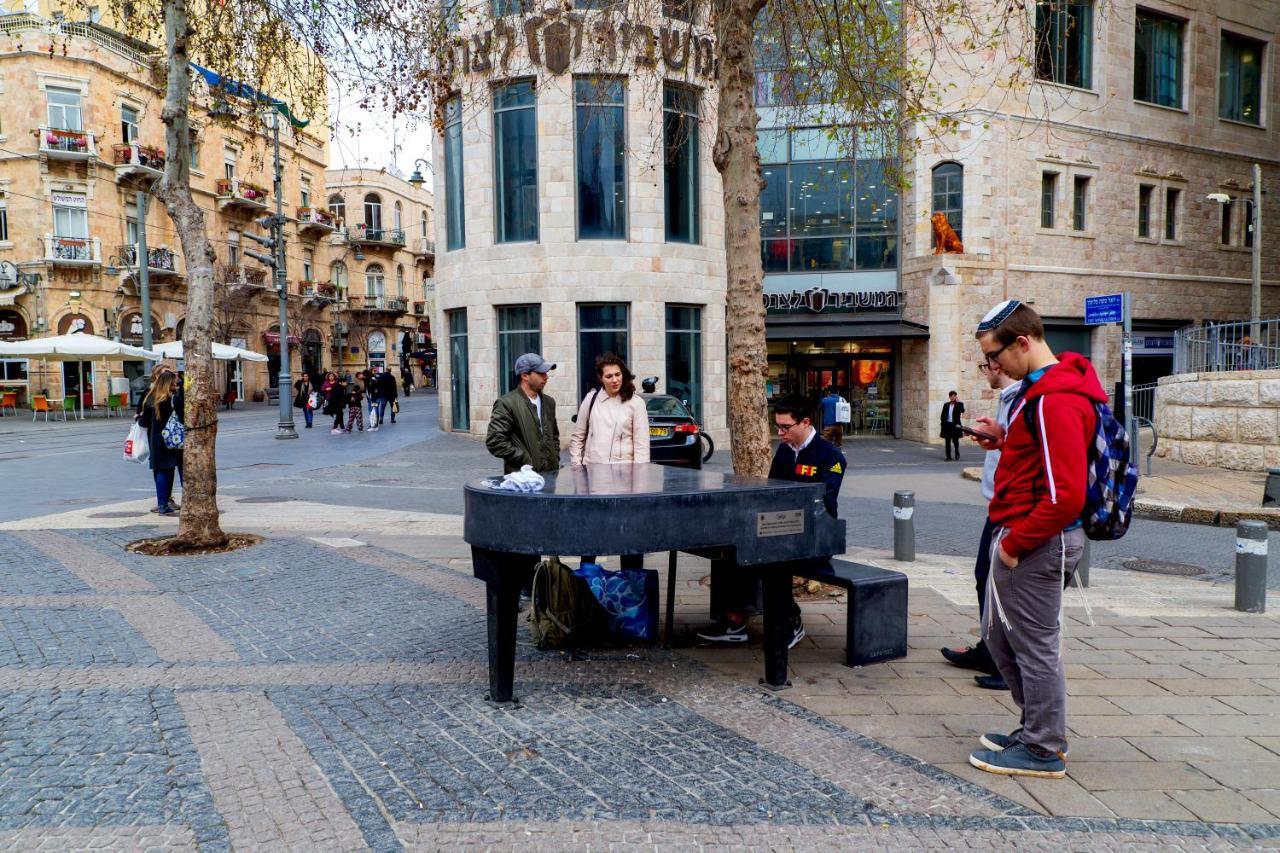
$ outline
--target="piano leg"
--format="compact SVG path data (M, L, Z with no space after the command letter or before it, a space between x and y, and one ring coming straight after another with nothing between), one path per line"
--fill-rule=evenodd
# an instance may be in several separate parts
M677 551L669 551L667 595L665 614L664 647L669 649L672 643L674 620L674 596L676 588L677 570Z
M793 576L788 568L762 567L760 572L763 586L765 676L760 683L770 690L780 690L792 686L787 678L788 668L788 645L791 633L790 589Z
M514 667L520 591L538 559L532 556L493 551L473 546L473 574L486 582L486 597L489 665L489 692L485 699L496 703L519 702L513 695Z

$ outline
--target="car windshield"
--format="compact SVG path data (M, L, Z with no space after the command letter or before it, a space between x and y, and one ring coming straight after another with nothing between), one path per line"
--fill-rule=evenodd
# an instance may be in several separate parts
M653 396L646 400L647 413L652 416L665 417L680 417L692 419L692 416L680 400L673 396Z

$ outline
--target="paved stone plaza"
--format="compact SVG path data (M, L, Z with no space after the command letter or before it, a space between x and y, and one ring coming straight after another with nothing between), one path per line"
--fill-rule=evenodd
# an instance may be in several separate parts
M484 588L473 579L456 504L458 481L489 469L481 447L431 434L421 442L331 467L232 483L221 500L226 528L263 533L264 543L233 554L176 559L131 555L123 545L176 524L147 514L143 498L5 520L0 530L0 849L690 849L701 847L780 849L1218 849L1274 845L1280 836L1280 619L1233 612L1230 584L1098 568L1091 591L1097 624L1069 597L1067 639L1071 751L1067 780L1022 782L974 771L965 761L979 734L1017 725L1008 696L979 690L965 673L941 662L937 649L970 638L976 629L969 559L923 552L945 532L923 529L918 562L894 565L877 539L885 527L862 512L889 481L917 484L925 518L979 517L973 505L928 494L975 488L950 468L946 481L928 467L875 468L878 447L850 448L867 469L849 481L850 556L906 570L911 578L910 650L907 659L854 670L842 666L843 598L803 601L808 637L792 654L793 688L775 695L759 690L759 633L746 648L626 648L596 652L585 662L533 649L523 631L517 664L518 710L485 704ZM682 556L676 622L685 638L707 610L706 563ZM1185 536L1184 526L1141 521L1137 537ZM339 446L308 435L312 449ZM954 551L969 550L953 531Z

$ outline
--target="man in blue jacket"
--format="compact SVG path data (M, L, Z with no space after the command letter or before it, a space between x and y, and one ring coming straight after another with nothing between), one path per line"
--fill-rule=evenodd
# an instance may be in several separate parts
M827 512L833 517L838 517L838 496L846 465L845 457L833 444L819 435L813 425L813 411L810 402L801 395L793 394L782 399L774 407L774 422L780 442L775 452L768 478L810 483L821 482L826 486L824 501ZM745 609L754 594L755 579L747 573L739 571L712 577L712 583L724 583L730 586L725 599L729 603L723 620L698 631L696 636L707 642L738 643L747 641ZM794 647L805 635L800 609L792 596L790 606L792 615L789 648Z

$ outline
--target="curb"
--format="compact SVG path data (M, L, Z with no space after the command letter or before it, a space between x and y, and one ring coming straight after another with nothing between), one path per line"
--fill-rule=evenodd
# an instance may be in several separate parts
M1174 522L1233 528L1240 520L1254 520L1266 523L1269 529L1280 531L1280 510L1262 509L1239 509L1208 507L1140 497L1134 500L1134 516ZM974 467L962 469L961 475L964 479L981 482L982 469Z

